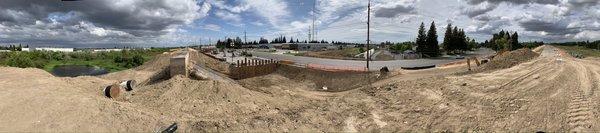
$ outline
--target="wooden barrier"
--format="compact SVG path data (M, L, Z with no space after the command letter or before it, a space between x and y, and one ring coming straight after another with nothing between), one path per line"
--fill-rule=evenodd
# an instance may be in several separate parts
M247 58L242 61L238 60L235 64L233 64L229 67L230 69L230 74L229 76L233 79L242 79L259 76L270 74L276 70L279 62L271 59L272 60L262 60L254 59L248 60Z

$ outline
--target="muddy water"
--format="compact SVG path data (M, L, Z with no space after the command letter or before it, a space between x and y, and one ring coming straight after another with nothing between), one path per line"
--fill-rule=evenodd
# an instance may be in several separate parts
M94 76L98 75L107 74L108 72L107 70L99 67L94 66L78 65L60 65L62 66L57 66L50 72L54 75L60 77L68 77L87 76Z

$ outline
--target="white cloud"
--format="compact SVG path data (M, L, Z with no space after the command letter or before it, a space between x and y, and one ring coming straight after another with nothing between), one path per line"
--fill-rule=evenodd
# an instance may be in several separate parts
M596 39L600 39L600 31L594 31L586 30L584 31L583 31L579 33L578 33L573 37L576 39L582 40L589 39L593 40Z
M204 29L215 31L221 31L221 27L219 25L211 24L206 24L208 25L204 25L203 28Z
M224 10L217 10L215 13L216 16L224 20L231 21L235 23L237 23L241 22L242 19L240 15L239 14L235 14Z
M290 12L286 2L282 0L245 0L241 3L248 5L251 8L253 12L265 19L273 26L277 27L283 23L281 22L284 22L285 17L290 16Z

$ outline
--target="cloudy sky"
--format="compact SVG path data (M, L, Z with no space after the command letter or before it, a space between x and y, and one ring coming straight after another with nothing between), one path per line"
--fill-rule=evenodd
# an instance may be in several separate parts
M246 30L248 40L254 40L261 37L270 38L283 35L304 41L307 37L313 14L317 18L317 39L356 42L364 42L366 33L367 0L316 0L283 0L86 0L71 2L62 2L58 0L1 0L0 5L0 44L9 44L20 43L39 46L70 47L159 46L177 46L212 42L225 37L243 37ZM490 38L492 33L502 30L518 31L522 41L536 41L557 42L600 39L600 0L372 0L372 40L376 42L385 41L411 41L415 38L418 26L422 21L428 26L434 20L438 29L439 40L442 40L445 26L449 23L465 29L468 35L480 42ZM316 5L316 12L312 13L313 5Z

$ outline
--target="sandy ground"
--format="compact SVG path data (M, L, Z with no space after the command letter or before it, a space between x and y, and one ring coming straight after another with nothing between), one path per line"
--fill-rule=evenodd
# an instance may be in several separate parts
M195 80L179 77L139 85L134 91L126 93L121 99L109 99L102 96L101 91L103 86L131 77L143 81L152 78L165 64L165 59L158 58L136 69L95 77L57 78L42 70L0 67L0 131L7 132L19 131L86 132L153 132L161 130L176 121L180 126L178 131L197 132L233 131L252 132L319 132L341 132L447 131L462 132L530 132L539 131L562 132L572 131L595 132L600 130L598 113L600 109L599 96L597 92L600 78L600 60L595 58L587 59L574 59L553 47L545 46L543 50L534 49L542 55L532 60L507 69L465 74L466 68L460 65L417 71L395 71L387 77L368 85L346 88L347 91L331 92L315 90L315 81L308 78L295 78L288 75L277 73L238 81L239 85L210 80Z

